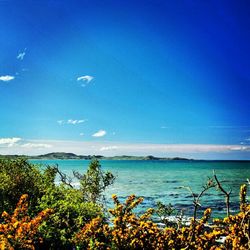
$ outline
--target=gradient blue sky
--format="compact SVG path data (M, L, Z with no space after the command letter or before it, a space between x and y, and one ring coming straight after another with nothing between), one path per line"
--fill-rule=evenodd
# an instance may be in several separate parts
M123 154L151 154L165 156L183 156L210 159L250 159L250 107L249 103L250 89L250 1L194 1L190 0L182 1L153 0L135 1L90 1L86 0L78 1L48 0L38 1L0 0L0 118L0 153L22 153L37 154L46 152L63 150L68 152L112 155Z

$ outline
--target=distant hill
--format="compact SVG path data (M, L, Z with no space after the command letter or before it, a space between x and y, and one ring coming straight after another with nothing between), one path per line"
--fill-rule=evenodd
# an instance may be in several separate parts
M16 155L0 155L0 160L2 158L7 159L5 158L9 159L22 158L30 158L28 156L24 155L18 155L14 154Z
M189 159L177 157L173 158L168 158L156 157L151 155L147 156L131 156L125 155L108 157L100 155L77 155L73 153L57 152L53 152L47 154L29 157L27 158L34 159L81 159L90 160L96 158L94 159L105 160L191 160Z
M50 153L42 155L35 156L35 158L39 158L40 160L40 158L53 159L77 159L80 157L73 153L56 152L51 152L53 153Z
M191 159L179 157L156 157L151 155L145 156L132 156L128 155L114 156L108 157L100 155L78 155L73 153L59 152L51 152L53 153L49 153L41 155L34 156L22 155L0 155L0 159L2 158L9 159L22 158L33 159L50 160L63 159L61 160L73 159L78 160L76 159L89 160L95 159L102 160L129 160L148 161L192 161L223 162L231 161L236 162L250 162L250 160L205 160Z
M133 156L125 155L108 157L100 155L77 155L73 153L59 152L51 152L53 153L49 153L41 155L34 156L20 155L0 155L0 158L19 158L21 157L31 159L46 159L50 160L57 159L61 159L65 160L68 159L80 159L89 160L93 159L104 160L157 160L169 160L167 161L174 160L181 160L186 161L191 159L177 157L173 158L169 158L157 157L151 155L147 156Z

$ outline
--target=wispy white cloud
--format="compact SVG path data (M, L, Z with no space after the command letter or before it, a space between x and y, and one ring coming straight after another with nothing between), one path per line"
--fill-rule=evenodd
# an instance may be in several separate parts
M95 77L88 75L84 75L86 76L81 76L77 78L77 81L83 81L84 82L81 86L85 87L85 86L91 82L94 78Z
M69 124L74 124L72 125L79 124L85 122L85 120L81 119L83 120L75 120L69 119L69 121L68 119L66 123Z
M14 137L12 138L0 138L0 146L2 145L4 146L11 147L15 145L15 144L21 140L21 138Z
M0 154L16 154L23 155L21 154L33 155L37 155L35 154L50 152L54 145L47 142L36 140L30 140L14 137L12 138L0 138Z
M178 156L182 157L204 159L250 159L250 145L226 145L204 144L156 144L134 143L128 143L92 141L84 141L42 140L22 140L19 138L1 138L0 154L20 154L35 155L52 152L70 152L83 155L89 155L100 154L101 151L105 156L124 155L152 155L164 157L174 157ZM9 142L13 146L8 146ZM37 143L37 146L33 145Z
M66 124L70 124L74 125L86 122L87 120L88 119L84 119L78 120L69 119L67 120L59 120L56 122L60 125Z
M65 123L64 120L59 120L56 122L60 125L64 124Z
M155 153L159 154L159 153L163 154L170 153L208 153L212 152L221 153L226 153L234 151L243 151L250 152L250 146L234 145L224 145L202 144L119 144L119 149L124 151L125 152L139 152L143 154L146 153L151 154Z
M1 146L7 148L5 147L11 148L9 147L22 148L51 148L52 146L53 145L43 143L27 142L27 140L24 140L20 138L14 137L12 138L0 138L0 148Z
M15 76L7 75L3 75L5 76L0 76L0 81L2 81L7 82L15 79Z
M22 144L21 147L24 148L52 148L52 145L48 144L40 143L24 143L26 144Z
M105 136L107 132L104 130L100 130L98 131L91 136L95 137L101 137Z
M114 150L118 149L118 146L104 146L100 148L100 151L107 151Z
M25 55L26 55L26 49L25 47L24 51L20 52L17 56L16 58L19 60L23 60Z
M164 126L159 127L162 129L166 129L170 127Z
M230 150L235 151L249 151L250 149L250 147L244 146L234 146L230 148Z

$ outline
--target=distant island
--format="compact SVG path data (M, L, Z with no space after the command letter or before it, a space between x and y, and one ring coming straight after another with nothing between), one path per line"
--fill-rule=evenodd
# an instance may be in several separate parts
M0 159L3 158L7 158L11 159L20 158L48 160L57 160L55 159L64 160L90 160L94 159L103 160L129 160L148 161L193 161L220 162L250 162L250 160L218 160L220 159L214 160L194 159L190 158L176 157L158 157L150 155L146 156L136 156L126 155L114 156L92 155L78 155L73 153L59 152L54 152L50 153L34 156L26 155L0 155Z
M113 156L109 157L100 155L77 155L73 153L57 152L54 152L50 153L36 156L20 155L0 155L0 157L9 158L18 158L22 157L30 159L38 159L47 160L60 159L65 160L69 159L90 160L94 159L103 160L154 160L179 161L191 161L194 159L190 159L178 157L169 158L163 157L156 157L151 155L147 156L128 156L130 155Z

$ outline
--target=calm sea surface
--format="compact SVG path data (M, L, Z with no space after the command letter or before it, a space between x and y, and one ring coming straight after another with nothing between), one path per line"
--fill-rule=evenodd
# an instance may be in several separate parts
M165 203L171 203L178 210L183 209L185 214L189 217L192 213L192 197L189 191L183 187L190 187L196 193L202 190L202 186L206 183L207 179L213 175L213 170L215 170L218 178L222 183L226 190L232 189L231 202L231 207L234 212L238 210L239 193L240 185L247 182L247 178L250 178L250 162L216 162L182 161L116 161L102 160L101 163L103 170L110 170L116 177L116 182L107 190L106 194L108 206L112 206L111 197L112 194L117 194L123 201L128 195L133 194L144 197L144 201L140 207L140 211L144 211L150 207L154 207L157 201L161 201ZM60 169L65 173L72 176L72 170L76 170L84 174L90 161L84 160L32 160L32 162L44 165L51 165L58 164ZM201 200L201 211L208 207L212 207L214 216L221 216L225 214L224 196L218 191L214 189L208 191ZM77 186L77 182L74 184Z

